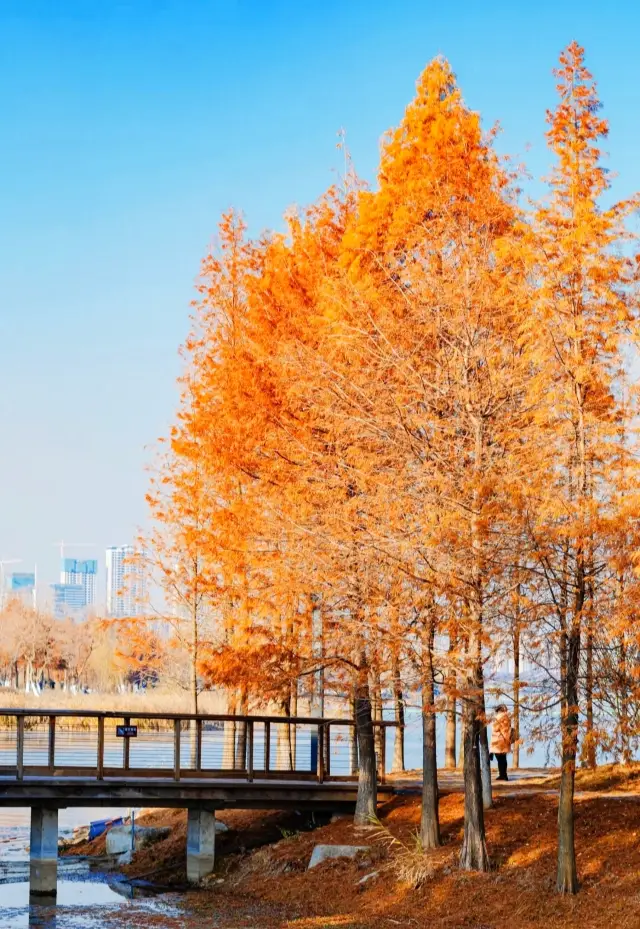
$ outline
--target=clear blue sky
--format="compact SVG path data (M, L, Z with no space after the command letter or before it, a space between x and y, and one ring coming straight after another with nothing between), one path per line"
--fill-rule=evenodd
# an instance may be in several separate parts
M0 0L0 558L23 558L25 570L37 560L42 579L54 580L58 565L53 541L94 542L103 569L104 546L129 541L145 517L145 469L155 438L165 430L176 401L177 348L187 329L188 307L199 262L213 236L219 213L231 204L243 208L252 231L278 226L284 208L316 199L340 165L335 134L343 126L359 173L373 178L381 134L400 119L424 64L439 52L449 57L468 101L490 123L499 118L504 130L500 147L525 156L534 174L544 173L549 162L543 146L544 112L554 101L552 69L560 49L574 38L584 44L612 125L609 148L620 194L640 188L640 57L637 53L640 11L636 2L580 0L438 3L427 0L227 0Z

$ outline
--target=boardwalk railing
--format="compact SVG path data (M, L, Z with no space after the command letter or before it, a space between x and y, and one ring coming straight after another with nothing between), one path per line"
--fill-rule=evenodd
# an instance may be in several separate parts
M357 752L355 746L355 725L353 720L335 718L134 713L126 715L110 711L79 712L66 710L0 709L0 780L10 778L20 781L30 777L121 779L141 777L178 780L225 778L249 781L269 779L286 780L345 781L357 777ZM375 721L373 726L380 727L378 766L379 782L384 783L386 763L386 733L395 723Z

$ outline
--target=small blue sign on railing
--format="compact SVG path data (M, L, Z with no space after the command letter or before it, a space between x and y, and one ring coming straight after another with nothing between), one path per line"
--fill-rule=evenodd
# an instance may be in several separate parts
M116 736L122 738L133 738L137 737L138 733L138 727L133 725L116 725Z

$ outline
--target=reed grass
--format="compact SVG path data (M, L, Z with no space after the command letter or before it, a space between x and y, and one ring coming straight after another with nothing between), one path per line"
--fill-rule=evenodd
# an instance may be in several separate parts
M97 711L123 713L142 729L156 730L173 727L173 721L137 719L136 714L155 713L165 714L190 713L192 704L189 695L184 692L155 690L124 694L73 693L56 690L46 691L39 697L31 693L27 694L6 688L0 694L0 728L13 729L16 725L16 718L3 714L3 710L19 709L34 710L34 716L26 718L25 727L31 729L45 722L46 716L37 714L53 710L62 710L86 713ZM204 692L199 697L199 712L206 714L225 714L226 702L224 695L216 692ZM57 719L57 728L66 729L89 730L97 728L97 719L68 718L62 717Z

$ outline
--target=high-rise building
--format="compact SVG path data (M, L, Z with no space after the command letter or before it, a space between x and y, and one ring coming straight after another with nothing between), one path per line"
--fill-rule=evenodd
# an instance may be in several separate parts
M144 576L141 565L135 560L138 553L132 545L111 546L106 551L107 588L106 593L107 615L120 618L138 616L144 612L144 601L145 589Z
M30 606L36 606L36 572L13 572L7 579L7 584L9 595L12 599L18 599Z
M82 614L86 608L84 587L80 584L70 584L60 583L51 585L53 593L53 605L54 615L58 618L63 618L72 615L77 616Z
M79 560L68 558L63 558L62 561L60 582L64 585L81 586L84 592L84 602L83 606L87 607L95 605L96 599L96 585L98 565L96 560Z
M61 564L60 583L52 585L54 601L54 614L59 618L70 615L86 615L87 609L94 606L96 601L97 560L79 560L67 558L62 558Z

